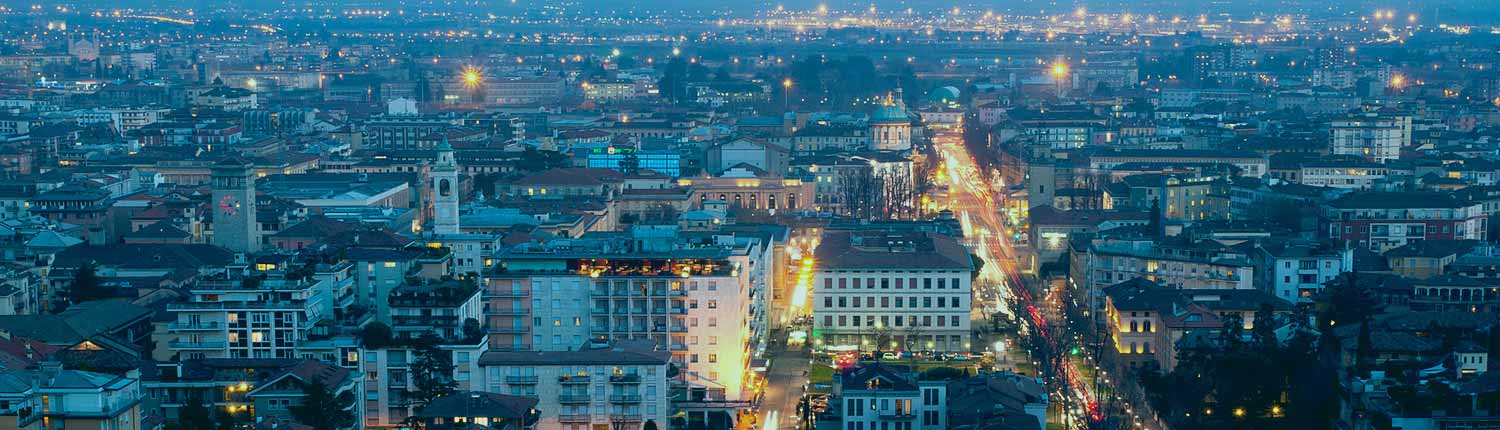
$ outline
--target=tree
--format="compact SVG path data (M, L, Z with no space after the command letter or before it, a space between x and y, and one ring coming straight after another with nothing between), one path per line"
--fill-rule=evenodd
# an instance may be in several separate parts
M336 397L328 388L321 384L304 382L301 387L304 395L301 404L292 406L289 411L291 415L297 422L311 427L315 430L334 430L350 428L354 426L355 418L352 412L353 397L347 393Z
M1252 337L1257 346L1266 349L1273 349L1278 347L1278 343L1275 332L1275 315L1273 306L1268 302L1263 302L1254 314L1254 320L1252 328Z
M472 318L468 318L464 321L462 329L463 339L467 341L475 341L485 335L484 330L481 323L476 319Z
M1160 204L1158 199L1153 199L1150 210L1149 229L1151 234L1159 237L1165 235L1164 222L1164 216L1161 209Z
M235 414L223 409L219 409L215 411L215 430L237 430L241 425L241 419Z
M1374 365L1374 348L1371 337L1371 323L1369 319L1364 319L1360 324L1356 341L1356 372L1360 375L1364 374Z
M389 326L381 322L376 321L368 324L361 329L359 337L364 347L368 349L377 349L386 347L394 343L394 334Z
M177 425L180 430L213 430L215 426L211 411L203 405L200 399L194 397L189 400L187 404L180 409L178 415Z
M108 292L97 275L96 265L91 261L85 261L80 265L68 289L69 303L74 304L101 299L109 297Z
M1327 331L1339 323L1356 323L1367 319L1379 313L1382 307L1379 301L1369 290L1358 283L1359 272L1351 272L1343 275L1341 280L1337 280L1324 290L1324 295L1328 305L1321 316L1320 326Z
M424 406L433 400L454 393L458 385L453 379L454 366L451 360L451 352L442 350L436 346L441 342L435 335L428 333L415 342L414 354L415 358L411 365L413 384L415 389L411 394L416 407Z

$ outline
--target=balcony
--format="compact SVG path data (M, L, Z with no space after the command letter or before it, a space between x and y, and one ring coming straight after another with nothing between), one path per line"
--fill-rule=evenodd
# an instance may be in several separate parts
M223 340L200 340L198 341L173 341L169 342L169 346L174 349L185 350L212 349L222 349L226 347L226 342Z
M573 375L571 376L562 376L557 379L560 385L585 385L591 383L591 377L584 375Z
M459 316L453 315L395 315L391 317L393 325L400 326L456 326L460 323Z
M571 415L559 415L558 422L565 423L587 423L591 422L591 416L587 414L575 414Z
M638 394L611 394L609 399L611 403L637 403L641 402L642 397Z
M511 375L505 377L505 383L513 385L533 385L539 383L539 378L534 375Z
M521 298L529 296L529 292L522 290L499 290L497 291L492 291L487 294L488 297L501 298Z
M591 313L595 315L606 315L611 312L606 308L596 307L591 308Z
M591 396L586 394L576 394L568 395L559 395L559 404L586 404L591 402L592 400Z
M489 313L496 315L505 315L510 316L523 315L527 315L530 313L530 309L518 308L502 308L500 309L492 309Z
M622 375L614 375L610 376L610 383L615 384L641 384L641 378L639 374L624 374Z
M883 420L912 420L916 416L910 411L879 411L879 418Z
M643 421L641 414L610 414L610 422L621 423L639 423Z
M168 329L172 331L195 331L206 330L210 331L214 330L218 330L224 327L222 323L216 322L172 322L168 324Z
M510 334L520 334L525 333L529 331L528 327L491 327L490 331L495 333Z

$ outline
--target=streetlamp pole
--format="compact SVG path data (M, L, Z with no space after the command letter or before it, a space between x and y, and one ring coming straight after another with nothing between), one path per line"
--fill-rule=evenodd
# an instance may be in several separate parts
M789 104L790 92L793 86L793 82L789 77L782 80L784 105L783 108L784 112L789 111Z

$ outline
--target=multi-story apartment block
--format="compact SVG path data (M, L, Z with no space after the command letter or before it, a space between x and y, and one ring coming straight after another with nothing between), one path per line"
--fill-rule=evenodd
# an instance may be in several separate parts
M974 269L967 249L954 238L934 233L918 232L857 231L853 232L831 232L825 236L815 253L816 268L813 273L815 346L823 348L855 348L889 350L956 352L970 350L970 312Z
M947 382L939 380L923 380L908 372L904 368L877 363L872 363L839 374L834 379L832 407L837 408L841 421L840 428L847 430L934 430L947 428Z
M295 277L288 273L270 273L254 275L232 270L222 274L201 279L189 289L191 295L187 300L169 304L167 310L175 315L175 320L167 324L166 350L158 349L159 360L174 356L181 359L224 358L291 358L297 356L299 342L307 340L318 323L331 318L338 299L351 296L347 290L335 291L335 287L346 288L351 284L310 277Z
M405 284L391 290L386 298L389 308L388 320L395 338L418 338L430 333L444 339L478 338L482 336L480 289L470 280L439 280L435 281L417 280L420 282Z
M452 380L459 390L475 391L484 388L478 362L481 355L488 351L488 337L484 335L478 323L481 316L480 289L469 281L451 281L445 280L398 286L389 292L387 299L390 307L389 316L392 338L387 341L366 339L359 354L358 369L365 376L363 397L364 423L365 428L385 428L402 427L416 409L410 393L417 390L414 365L428 354L432 360L445 361L453 367Z
M660 350L672 351L672 360L684 369L681 378L693 387L713 387L714 397L733 401L748 397L750 353L760 349L765 336L765 307L772 245L763 237L711 232L679 232L674 228L639 228L627 233L590 233L580 238L540 245L514 247L499 255L497 268L488 275L489 322L491 339L498 348L549 351L575 350L590 342L649 340Z
M1308 186L1360 189L1369 189L1378 182L1384 180L1389 173L1389 168L1382 164L1371 162L1361 158L1354 159L1331 159L1308 161L1300 164L1299 172L1299 182Z
M8 369L0 373L0 428L27 430L80 429L138 430L148 428L142 421L142 393L140 381L132 377L76 370L66 370L50 365L38 370Z
M1328 236L1333 239L1348 241L1358 246L1377 251L1383 251L1416 241L1431 240L1481 240L1486 238L1488 216L1483 212L1481 203L1461 201L1449 193L1427 192L1356 192L1344 195L1328 203L1325 213Z
M1070 266L1069 283L1086 296L1096 309L1103 306L1103 298L1100 293L1105 287L1136 278L1143 278L1162 285L1180 289L1204 290L1209 289L1254 289L1255 268L1243 252L1211 243L1158 243L1155 237L1135 238L1076 238L1070 242L1069 259Z
M1330 124L1330 134L1332 153L1338 155L1354 155L1379 163L1399 158L1401 149L1411 145L1412 139L1412 117L1407 115L1375 115L1371 114L1334 120Z
M547 411L536 425L539 430L585 430L601 426L608 428L638 428L653 421L659 429L668 423L675 410L668 399L670 352L640 351L602 345L597 348L572 351L544 351L488 352L479 359L484 371L487 391L511 395L538 398L538 409Z
M1353 253L1351 248L1315 242L1265 241L1256 243L1249 256L1257 272L1262 275L1255 278L1257 288L1284 300L1299 304L1312 303L1313 296L1322 290L1323 286L1341 273L1353 270Z

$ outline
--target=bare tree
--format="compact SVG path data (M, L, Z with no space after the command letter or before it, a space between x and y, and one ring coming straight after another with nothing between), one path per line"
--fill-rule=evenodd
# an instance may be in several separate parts
M908 219L914 217L917 206L916 199L918 195L910 169L883 169L876 173L876 183L880 185L880 200L882 211L881 216L885 218L900 219Z

